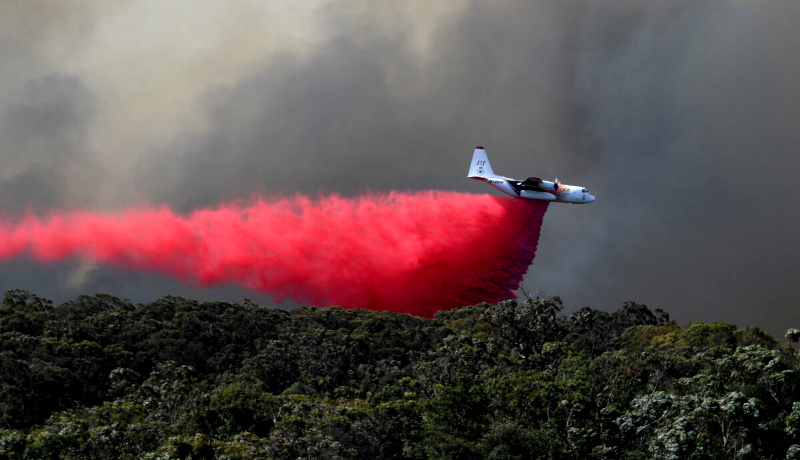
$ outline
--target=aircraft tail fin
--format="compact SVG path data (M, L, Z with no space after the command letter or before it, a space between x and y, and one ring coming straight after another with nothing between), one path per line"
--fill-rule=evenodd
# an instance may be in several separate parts
M474 178L483 178L496 176L493 172L486 153L484 147L480 146L476 146L473 156L468 175L467 177Z

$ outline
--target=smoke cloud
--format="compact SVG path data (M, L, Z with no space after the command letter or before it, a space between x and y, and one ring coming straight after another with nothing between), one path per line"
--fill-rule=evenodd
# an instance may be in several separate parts
M287 297L302 303L396 311L430 317L437 311L486 301L495 302L511 298L535 255L542 219L549 203L479 195L437 192L393 193L351 198L325 197L314 200L303 196L197 210L183 217L165 209L134 209L112 214L100 214L86 211L60 212L41 218L32 216L0 226L0 257L7 259L25 254L40 262L53 262L73 257L135 270L158 271L189 283L207 286L223 283L234 283L266 293L280 302Z
M798 0L657 0L486 1L478 0L375 2L308 0L293 2L231 2L66 0L58 2L0 2L0 212L15 213L31 207L41 216L58 209L112 210L163 204L182 214L251 196L336 193L346 197L395 190L439 190L488 194L486 185L463 178L474 145L485 145L497 173L520 178L532 175L587 187L599 200L586 207L551 206L535 262L523 281L527 290L562 297L568 311L585 305L613 310L629 299L668 310L680 322L702 320L761 326L778 335L800 324L800 246L795 185L800 161L800 36L797 32ZM105 292L143 303L170 293L205 300L228 300L246 295L266 304L270 297L225 284L199 290L148 272L118 270L69 258L45 268L19 257L0 266L1 289L24 288L60 302L84 293Z

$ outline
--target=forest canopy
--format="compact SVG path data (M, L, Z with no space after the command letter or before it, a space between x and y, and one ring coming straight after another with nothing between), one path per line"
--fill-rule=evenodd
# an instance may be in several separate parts
M565 315L559 297L476 305L437 313L432 320L390 312L307 307L286 311L249 302L201 302L173 296L138 305L107 295L82 296L58 306L25 290L6 291L0 310L0 458L443 458L544 458L548 459L609 458L800 458L800 355L756 327L741 329L722 323L675 324L666 312L629 301L613 313L586 307Z

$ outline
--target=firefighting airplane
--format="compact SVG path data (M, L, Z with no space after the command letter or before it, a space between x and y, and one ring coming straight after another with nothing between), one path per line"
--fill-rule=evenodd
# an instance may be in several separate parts
M477 146L474 152L469 172L467 177L486 182L503 192L513 197L549 201L561 202L573 204L582 204L594 202L595 198L585 187L560 184L556 178L553 182L543 180L537 177L530 177L523 181L512 179L494 174L483 146Z

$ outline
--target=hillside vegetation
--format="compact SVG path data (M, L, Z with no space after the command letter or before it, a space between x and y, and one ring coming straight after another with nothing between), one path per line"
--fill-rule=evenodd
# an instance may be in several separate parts
M564 316L559 298L473 306L438 314L431 320L395 313L358 310L302 308L289 311L256 305L253 301L203 303L169 296L147 305L136 305L107 295L83 296L59 306L25 291L7 291L0 309L0 458L322 458L575 459L800 458L800 355L757 328L738 329L723 323L676 325L665 312L631 302L612 313L586 308Z

